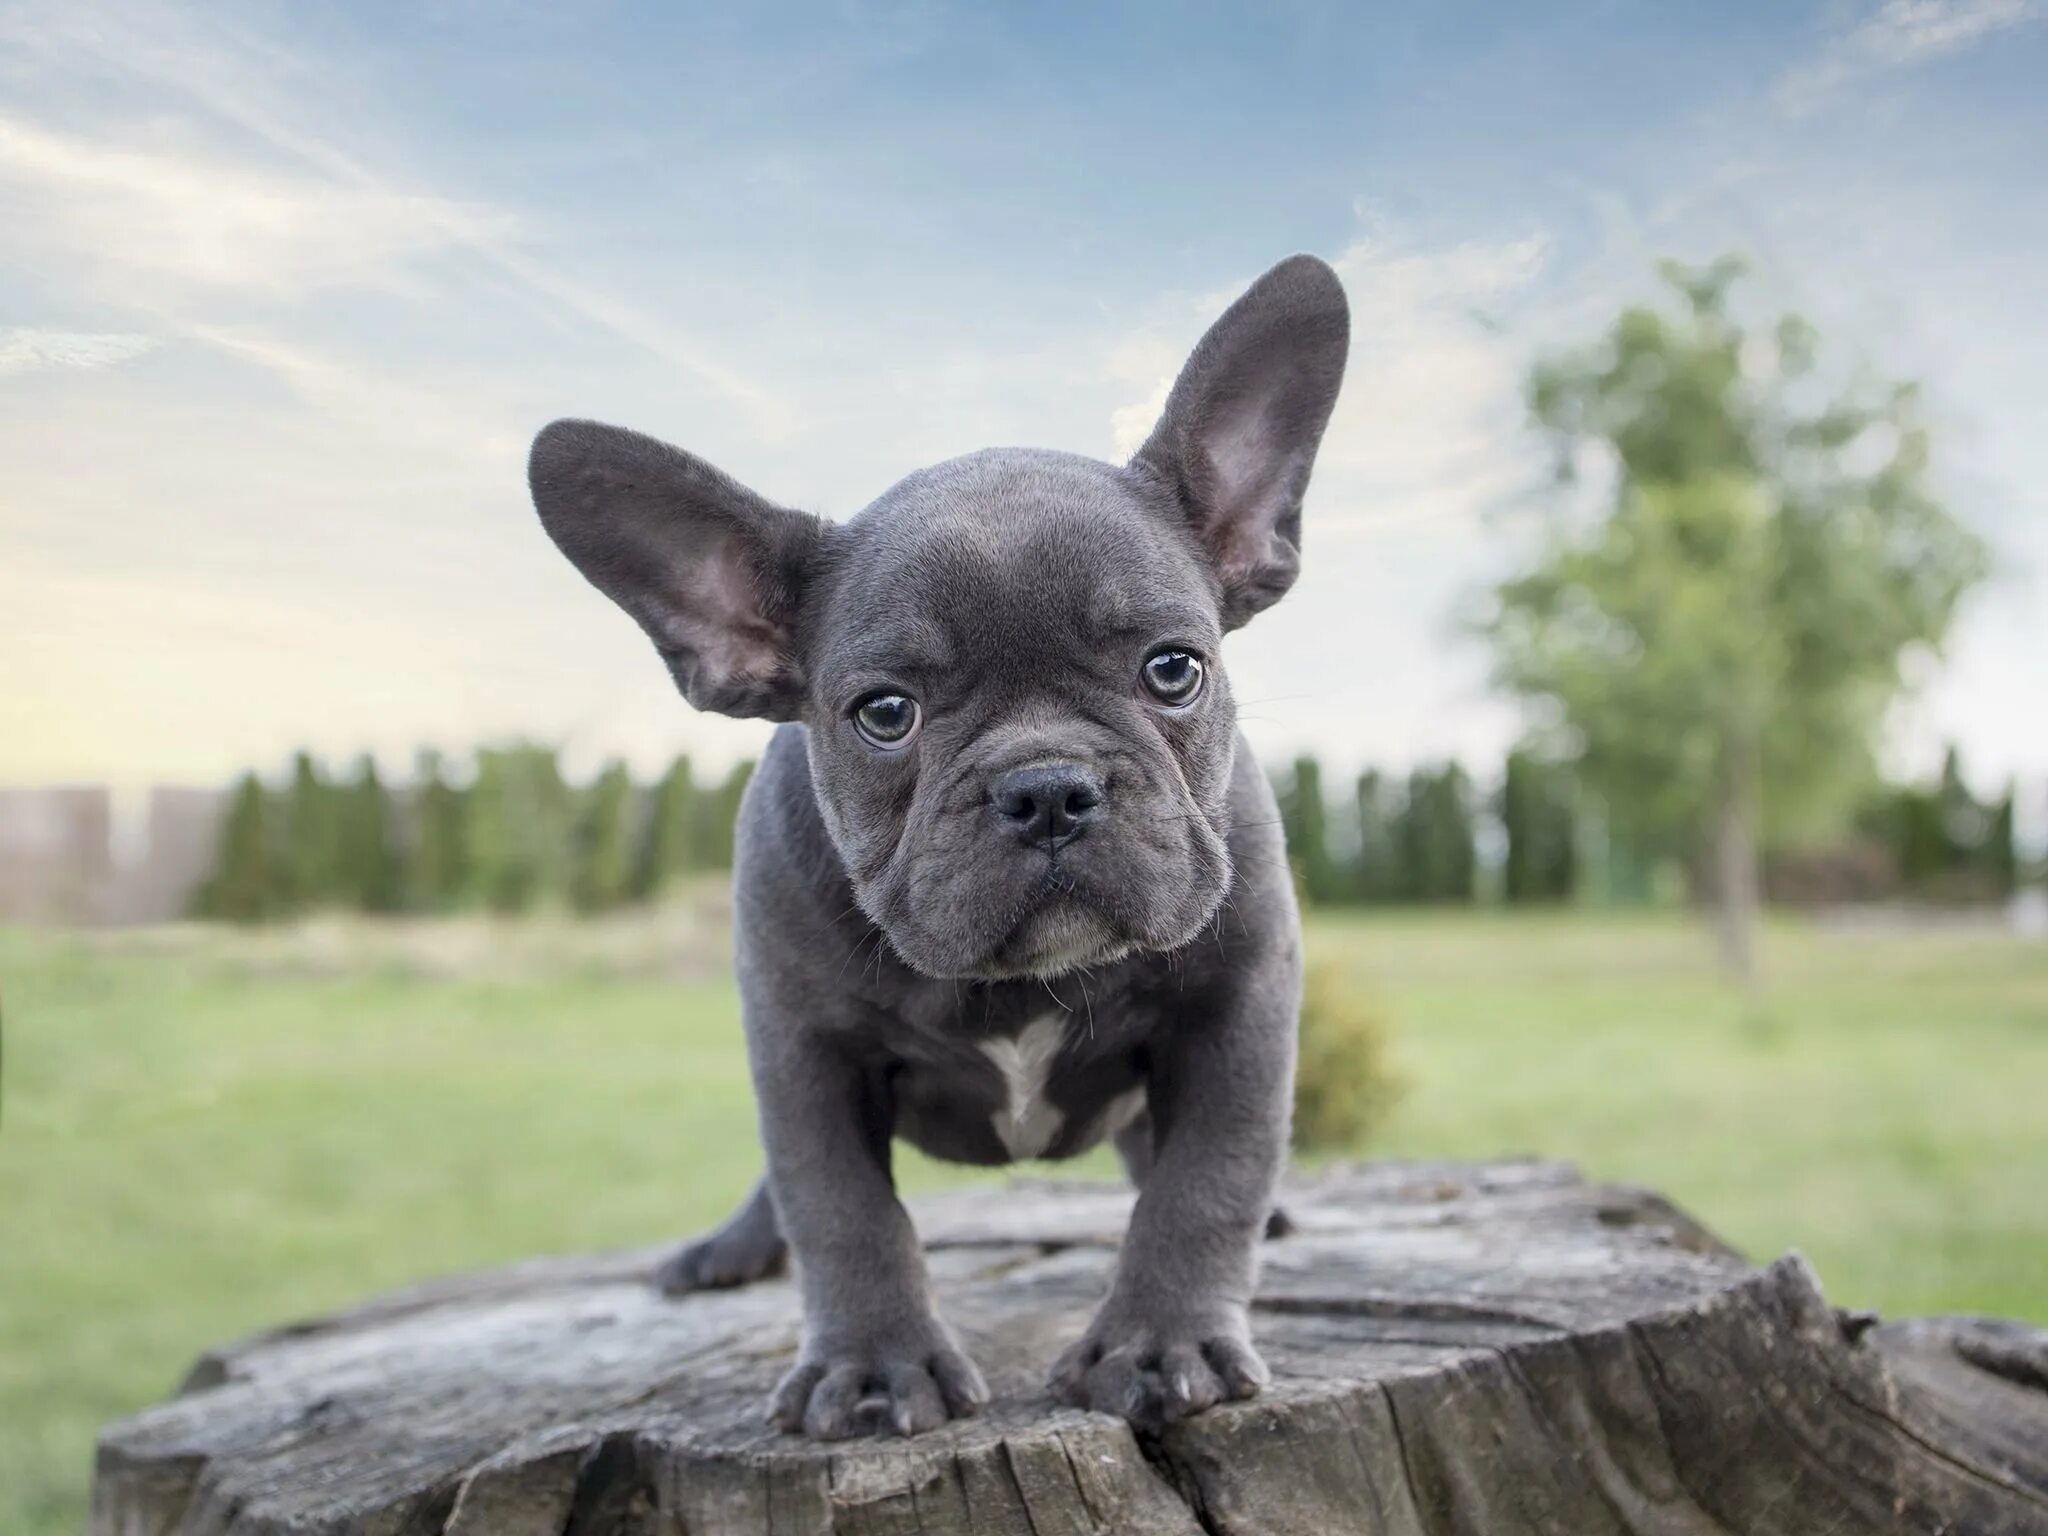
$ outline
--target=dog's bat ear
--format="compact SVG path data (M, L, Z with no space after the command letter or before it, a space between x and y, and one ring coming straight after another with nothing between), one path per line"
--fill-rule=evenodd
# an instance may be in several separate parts
M528 483L547 533L583 574L638 622L653 641L686 698L697 708L736 716L791 720L801 712L805 685L794 639L801 593L829 530L824 520L772 504L694 456L639 434L587 421L563 420L542 429L531 449Z
M1157 476L1174 491L1221 584L1223 627L1235 628L1285 594L1299 570L1301 505L1317 450L1341 384L1349 342L1349 312L1342 286L1329 265L1304 254L1281 262L1258 279L1211 327L1184 365L1157 426L1132 460L1132 466Z

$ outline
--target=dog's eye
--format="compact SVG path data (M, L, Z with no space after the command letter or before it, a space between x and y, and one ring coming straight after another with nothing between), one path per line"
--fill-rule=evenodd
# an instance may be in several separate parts
M1167 648L1154 654L1143 664L1142 677L1146 690L1162 703L1178 706L1190 703L1201 691L1206 670L1200 658L1186 651Z
M915 700L901 694L879 693L862 700L856 707L853 717L857 732L871 745L886 751L899 750L908 745L917 733L921 724L921 710Z

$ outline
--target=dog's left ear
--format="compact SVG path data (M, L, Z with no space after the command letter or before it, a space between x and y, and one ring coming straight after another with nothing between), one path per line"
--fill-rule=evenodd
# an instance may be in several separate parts
M1349 340L1348 305L1335 271L1315 257L1300 255L1281 262L1256 281L1208 331L1189 358L1171 391L1163 416L1131 463L1160 477L1173 489L1220 582L1223 625L1234 629L1285 594L1299 570L1301 505L1317 450L1341 384Z
M588 421L564 420L544 428L533 444L528 468L533 501L548 534L584 575L641 624L692 706L729 715L788 721L800 715L806 687L795 647L800 594L829 533L824 520L770 503L695 456L640 434Z

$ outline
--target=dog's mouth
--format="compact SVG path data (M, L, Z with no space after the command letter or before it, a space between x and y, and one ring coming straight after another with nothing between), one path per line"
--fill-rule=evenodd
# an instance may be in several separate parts
M1002 929L1000 938L978 972L990 979L1056 975L1118 959L1134 947L1108 910L1056 862L1049 867L1045 879L1023 899Z
M935 979L990 981L1045 978L1113 964L1137 953L1170 953L1190 943L1220 908L1232 872L1227 851L1209 823L1199 816L1174 816L1155 823L1110 824L1055 852L1008 847L988 837L985 825L940 817L915 841L899 840L883 880L864 891L862 905L889 934L896 954L916 973Z

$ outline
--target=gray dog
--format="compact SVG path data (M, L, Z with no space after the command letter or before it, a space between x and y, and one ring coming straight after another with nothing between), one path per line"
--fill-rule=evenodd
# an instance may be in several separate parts
M642 625L692 706L779 722L741 809L736 866L737 968L768 1175L735 1217L664 1264L659 1281L672 1292L741 1283L776 1272L794 1251L805 1310L805 1342L768 1409L783 1428L836 1439L878 1423L912 1435L985 1403L985 1382L935 1311L915 1231L893 1188L892 1138L964 1164L1069 1157L1111 1138L1140 1191L1108 1298L1050 1375L1057 1398L1154 1426L1258 1391L1268 1374L1248 1335L1257 1250L1287 1146L1300 982L1300 931L1272 794L1239 735L1220 641L1287 591L1298 573L1302 495L1344 372L1349 313L1334 272L1298 256L1265 273L1213 326L1186 363L1152 435L1126 467L1044 450L990 449L913 473L843 526L770 503L697 458L635 433L577 420L547 426L531 450L531 492L547 532L582 573Z

